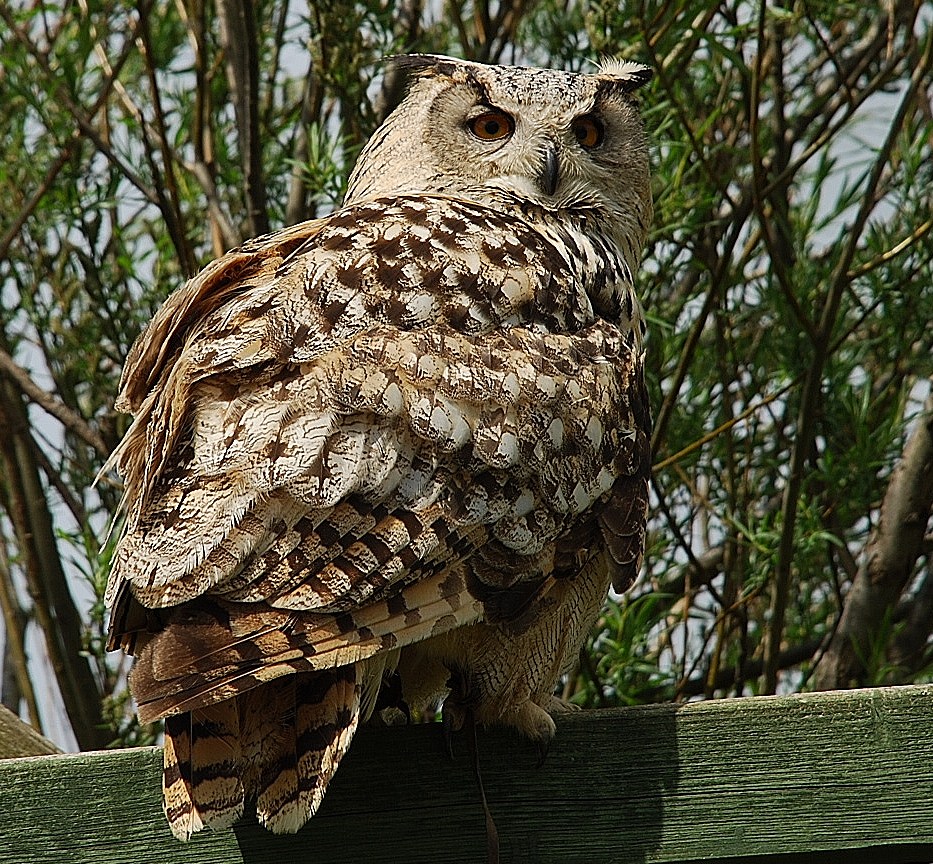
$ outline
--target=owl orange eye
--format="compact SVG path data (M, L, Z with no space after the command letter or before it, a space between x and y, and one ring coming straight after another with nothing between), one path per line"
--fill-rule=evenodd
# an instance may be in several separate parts
M468 123L468 127L472 134L481 140L490 141L502 140L510 136L514 130L514 122L511 116L501 111L490 110L471 119Z
M581 146L587 149L591 149L602 143L605 131L602 123L599 119L592 115L583 115L575 120L572 125L573 132L577 140Z

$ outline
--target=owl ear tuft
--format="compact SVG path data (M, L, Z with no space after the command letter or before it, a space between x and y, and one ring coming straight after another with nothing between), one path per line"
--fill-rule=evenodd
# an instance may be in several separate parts
M607 57L602 59L597 76L604 81L607 85L624 93L631 93L650 81L653 76L653 69L646 65L630 61Z
M429 75L434 74L451 75L456 69L464 67L464 61L446 55L426 54L407 54L403 55L393 55L386 58L386 62L396 68L418 75Z

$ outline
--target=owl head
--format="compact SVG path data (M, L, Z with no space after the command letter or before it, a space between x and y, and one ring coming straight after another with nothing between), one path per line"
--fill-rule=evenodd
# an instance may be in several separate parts
M412 73L408 94L366 145L350 178L346 203L402 193L449 194L494 206L506 194L548 209L601 208L612 221L621 219L628 239L643 238L651 215L648 152L634 91L652 78L649 66L612 60L592 74L484 64L435 55L407 55L393 60Z

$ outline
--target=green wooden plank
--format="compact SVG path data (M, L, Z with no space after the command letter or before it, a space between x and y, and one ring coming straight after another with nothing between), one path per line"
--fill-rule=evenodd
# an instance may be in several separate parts
M534 749L504 733L480 733L480 748L486 791L499 830L503 864L566 862L666 862L704 860L884 862L933 861L933 687L907 687L575 713L558 720L558 736L544 765L538 769ZM160 752L154 748L0 761L0 861L144 864L257 864L373 862L482 862L485 858L484 821L463 740L454 763L446 758L439 726L362 729L334 781L320 813L297 836L275 837L248 821L224 832L204 832L185 845L174 840L163 823L159 797Z

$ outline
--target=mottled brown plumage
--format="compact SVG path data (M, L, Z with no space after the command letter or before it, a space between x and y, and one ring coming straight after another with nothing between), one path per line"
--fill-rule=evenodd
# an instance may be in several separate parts
M592 75L486 66L444 58L405 58L415 77L408 97L372 139L353 174L345 207L328 217L255 239L219 259L170 297L129 354L117 406L136 418L113 460L124 478L126 522L110 578L111 641L139 655L130 680L142 722L166 717L165 808L173 832L183 840L204 826L228 826L254 798L259 820L273 831L295 831L313 814L360 720L371 715L384 682L401 684L395 697L414 708L442 697L454 672L469 708L480 723L509 725L543 744L554 734L555 683L571 664L612 583L621 592L634 580L643 549L647 501L649 415L643 377L643 317L631 282L651 214L645 142L631 92L649 77L645 67L615 63ZM472 119L494 110L511 118L514 129L492 142L482 136L502 130L486 118L478 134Z

